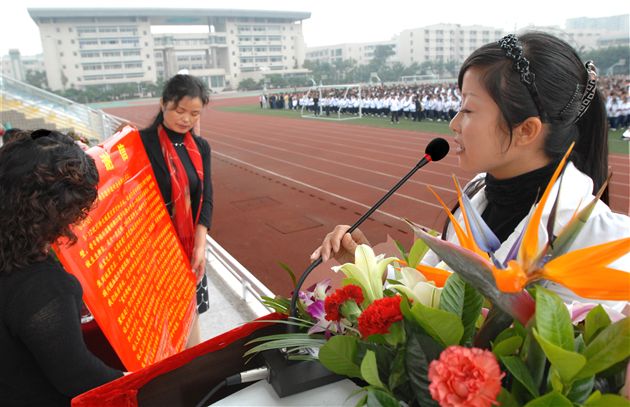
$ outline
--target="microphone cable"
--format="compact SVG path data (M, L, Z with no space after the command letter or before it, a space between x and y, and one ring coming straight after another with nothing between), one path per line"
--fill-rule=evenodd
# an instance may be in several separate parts
M228 377L220 382L206 394L200 402L196 404L196 407L206 407L209 399L218 391L224 387L228 386L256 381L268 378L269 370L266 366L259 368L238 373Z

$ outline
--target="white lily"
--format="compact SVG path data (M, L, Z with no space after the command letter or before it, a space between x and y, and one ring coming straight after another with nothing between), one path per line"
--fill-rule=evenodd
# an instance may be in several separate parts
M425 277L416 269L408 267L402 267L399 272L400 277L399 280L401 284L394 284L389 286L389 288L394 289L404 294L415 302L420 303L428 307L435 308L439 306L440 299L443 288L437 287L433 281L427 281Z
M348 283L359 285L362 288L365 299L363 304L371 304L374 300L383 298L383 278L389 264L398 259L394 257L384 258L384 255L375 256L374 251L368 245L360 245L356 248L355 255L355 263L347 263L333 268L334 272L342 271L348 279Z

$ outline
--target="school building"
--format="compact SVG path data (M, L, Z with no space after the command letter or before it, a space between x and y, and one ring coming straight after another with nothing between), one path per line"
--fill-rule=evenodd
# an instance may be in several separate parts
M49 86L53 90L122 83L155 82L169 77L186 68L190 74L205 78L212 89L236 88L241 80L248 78L258 80L269 74L295 75L306 71L302 68L305 52L302 30L302 21L311 17L309 12L207 9L103 8L29 8L28 12L39 28L44 56L44 62ZM152 26L207 26L207 32L193 33L152 34Z

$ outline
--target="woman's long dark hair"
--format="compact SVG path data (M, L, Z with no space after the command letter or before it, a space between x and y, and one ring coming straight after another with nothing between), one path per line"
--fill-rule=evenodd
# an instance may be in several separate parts
M49 244L56 242L60 238L67 238L69 243L74 243L77 239L70 226L85 218L97 196L97 186L99 178L94 160L83 152L73 139L60 133L39 130L37 139L30 133L0 147L0 273L6 273L21 269L46 257Z
M549 34L532 31L517 38L522 45L525 58L529 60L531 72L535 73L535 82L543 109L549 118L545 123L549 127L544 146L544 152L552 160L560 160L572 142L576 143L570 158L577 168L586 174L593 180L595 193L601 187L607 178L608 168L608 130L604 100L598 89L584 115L577 121L578 111L588 79L587 70L574 49L565 42ZM458 75L458 85L461 91L464 75L469 68L477 67L483 70L482 84L498 106L505 126L509 131L510 143L512 140L512 129L530 117L539 116L537 107L528 89L521 81L520 74L512 69L513 60L507 57L505 52L496 41L485 45L473 52L464 62ZM601 198L608 204L608 190ZM474 185L474 193L480 189L482 185ZM448 220L443 231L447 232Z
M190 75L178 74L169 79L164 86L161 99L164 106L173 101L176 107L184 97L196 98L200 98L204 107L209 103L209 91L205 83L200 78ZM163 122L164 118L161 108L159 113L154 117L152 124L147 128L154 129Z

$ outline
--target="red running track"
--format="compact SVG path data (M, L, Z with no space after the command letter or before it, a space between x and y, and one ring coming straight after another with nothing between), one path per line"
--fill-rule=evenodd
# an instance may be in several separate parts
M308 266L310 253L317 247L325 234L338 224L351 224L413 167L422 156L426 145L436 135L427 133L352 125L337 122L256 115L219 111L214 107L257 103L255 98L214 99L202 116L201 133L212 145L212 173L215 195L215 205L211 235L237 259L276 294L288 295L292 288L291 280L278 264L286 262L298 275ZM445 216L426 186L431 184L450 207L456 198L451 175L455 174L462 185L474 175L460 170L455 156L451 155L420 170L361 227L372 243L384 242L388 235L410 248L413 234L399 218L406 217L424 226L441 230ZM611 183L611 207L618 212L629 214L630 156L610 155L610 164L615 175ZM142 125L148 124L159 108L155 105L106 109L112 113ZM315 279L328 275L328 264L317 270Z

